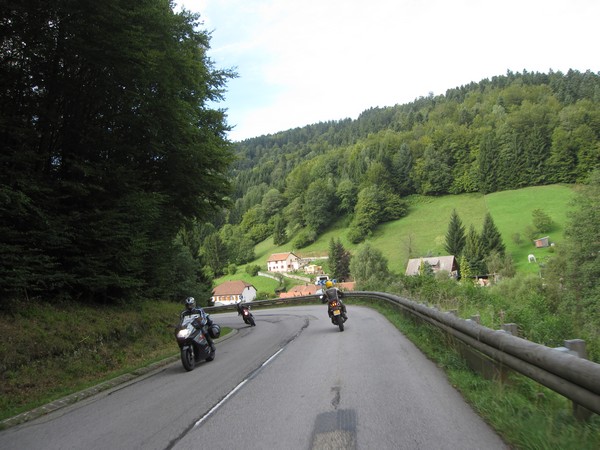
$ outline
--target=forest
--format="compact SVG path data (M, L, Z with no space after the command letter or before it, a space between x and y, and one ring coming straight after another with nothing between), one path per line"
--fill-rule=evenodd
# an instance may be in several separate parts
M403 217L407 213L406 200L411 195L436 196L476 192L487 193L557 183L581 183L600 162L600 75L571 70L566 73L509 73L448 90L442 95L416 99L413 103L366 110L355 120L346 119L310 125L236 143L236 158L231 171L234 192L231 204L214 223L210 242L218 241L220 261L214 260L216 246L205 246L204 250L213 262L211 269L217 276L230 263L241 264L254 258L248 251L252 245L272 236L276 244L291 241L291 247L299 249L309 244L338 217L347 216L351 221L349 237L354 244L365 240L378 224ZM240 246L240 236L244 236L247 244Z
M233 155L224 112L208 105L222 99L223 89L232 72L215 68L206 53L210 45L209 33L200 29L199 16L188 12L174 13L171 2L165 0L84 2L74 1L43 2L35 0L24 2L10 0L2 3L0 38L0 145L0 294L3 307L10 307L10 300L43 299L50 301L113 302L149 298L180 298L183 291L208 289L211 280L203 279L194 258L178 237L180 230L198 217L203 217L224 205L231 188L227 171Z

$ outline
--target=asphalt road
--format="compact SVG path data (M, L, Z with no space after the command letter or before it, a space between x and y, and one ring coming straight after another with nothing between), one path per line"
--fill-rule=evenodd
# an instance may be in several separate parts
M341 333L328 319L325 306L301 306L255 311L256 327L249 327L234 313L213 316L214 322L239 329L236 335L218 344L215 361L198 365L193 372L186 372L179 362L35 420L0 432L0 449L337 449L504 449L509 448L472 410L449 384L444 374L378 313L367 308L349 306L346 330Z

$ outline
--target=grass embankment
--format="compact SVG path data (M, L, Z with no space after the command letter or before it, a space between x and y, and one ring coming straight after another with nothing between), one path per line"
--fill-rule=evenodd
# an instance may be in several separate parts
M502 383L494 380L487 380L471 371L449 342L447 336L440 330L420 322L415 322L399 313L397 308L387 302L348 300L347 304L358 304L371 307L380 312L446 373L450 382L485 420L499 433L512 448L543 450L553 450L558 449L597 450L600 442L600 416L595 415L587 422L579 421L574 418L570 401L539 384L514 372L510 373L506 381Z
M162 301L145 301L133 306L119 306L97 307L68 304L55 306L36 303L16 305L8 312L0 313L0 336L0 420L11 417L70 394L171 356L176 355L178 351L173 332L182 308L181 304ZM222 329L223 336L231 330Z

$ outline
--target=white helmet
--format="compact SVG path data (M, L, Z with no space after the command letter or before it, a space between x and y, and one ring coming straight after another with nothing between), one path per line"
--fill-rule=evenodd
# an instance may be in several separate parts
M186 308L187 310L191 310L195 308L196 304L195 299L192 297L188 297L185 301Z

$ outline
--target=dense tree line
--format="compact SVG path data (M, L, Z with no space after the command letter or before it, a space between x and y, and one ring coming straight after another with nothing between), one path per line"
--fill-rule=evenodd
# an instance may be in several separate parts
M107 301L138 296L171 296L210 288L200 270L199 251L203 237L186 230L186 225L224 205L230 183L226 175L233 155L224 113L207 105L221 99L226 81L235 74L227 70L217 70L205 53L209 47L209 33L199 30L199 17L186 11L175 13L170 0L107 0L102 2L66 0L51 1L3 1L0 12L0 143L0 287L3 298L45 295L49 297Z
M445 95L421 97L410 103L391 107L368 109L355 120L347 119L311 125L236 143L236 160L231 174L234 186L233 207L228 210L226 220L233 224L248 223L247 215L252 215L252 226L260 231L251 234L257 241L273 234L275 216L280 216L289 236L298 236L293 247L299 248L312 242L318 233L341 215L350 215L352 220L350 238L356 243L367 237L378 223L399 218L407 212L403 198L411 194L442 195L475 192L488 193L534 185L581 182L593 169L600 166L600 75L593 73L570 70L565 74L559 72L541 73L513 72L448 90ZM277 189L281 202L266 215L263 211L263 196L271 189ZM324 210L330 211L328 216L321 215Z

